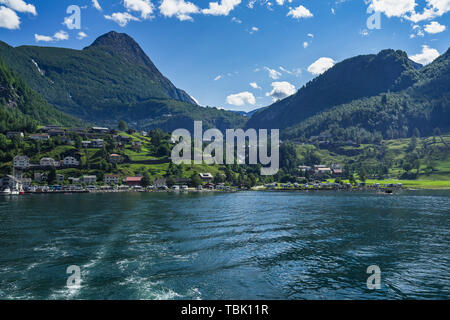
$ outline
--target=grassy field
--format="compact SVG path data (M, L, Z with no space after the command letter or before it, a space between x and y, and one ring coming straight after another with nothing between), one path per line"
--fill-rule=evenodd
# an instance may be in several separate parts
M405 172L402 166L403 161L411 154L409 147L412 139L397 139L391 140L383 141L382 145L377 146L368 144L362 144L358 146L345 146L338 148L319 148L313 145L309 145L305 144L296 146L297 154L300 161L304 160L305 154L309 151L313 150L321 159L321 163L329 165L337 163L342 165L349 164L362 164L368 168L376 168L383 160L392 163L389 173L389 179L400 179ZM416 180L406 180L405 184L418 187L423 186L440 188L438 187L447 186L450 182L450 151L447 146L450 145L450 135L444 135L442 138L446 144L442 143L441 138L437 137L417 138L417 148L413 151L419 155L420 167L418 176ZM380 148L385 150L385 156L382 161L378 157ZM412 172L418 172L414 168Z

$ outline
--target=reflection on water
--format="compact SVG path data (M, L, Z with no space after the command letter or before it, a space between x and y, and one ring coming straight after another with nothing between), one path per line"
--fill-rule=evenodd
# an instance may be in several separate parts
M7 299L324 299L450 299L450 293L450 223L450 193L421 191L388 196L366 193L316 193L246 192L233 194L112 194L33 196L0 199L0 299ZM366 268L376 264L382 269L382 290L368 291ZM66 268L71 265L80 266L82 275L81 287L68 290Z

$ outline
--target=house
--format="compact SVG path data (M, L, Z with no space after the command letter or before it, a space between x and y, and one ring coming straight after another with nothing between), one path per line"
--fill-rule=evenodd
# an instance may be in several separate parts
M68 180L70 183L71 184L78 184L82 181L81 180L80 178L69 177Z
M311 171L312 168L309 166L299 166L298 169L303 172Z
M69 132L79 134L84 134L86 133L86 129L84 128L70 128L66 130Z
M59 183L63 183L65 179L65 176L61 174L57 174L56 177L56 181Z
M110 129L105 127L92 127L92 132L101 133L105 133L103 134L109 133Z
M157 188L163 188L167 186L167 180L164 178L159 178L161 179L156 179L153 183L153 185Z
M109 157L109 162L112 163L120 163L121 161L122 160L120 155L116 154L110 154Z
M46 182L48 178L46 173L35 173L34 176L34 180L39 183Z
M30 159L26 156L15 156L13 160L13 164L14 168L25 169L29 167L30 165Z
M84 175L81 179L82 182L86 184L95 184L97 181L97 177L94 175Z
M41 131L47 132L51 130L61 130L62 128L61 126L57 125L49 125L42 127Z
M204 186L206 189L213 190L215 188L214 184L210 183L208 183Z
M32 134L28 137L32 140L37 141L48 141L50 138L51 137L47 134Z
M104 142L104 140L102 139L93 139L91 144L92 148L103 148Z
M212 181L214 178L211 173L199 173L200 178L204 181Z
M107 184L119 184L119 175L105 175L104 178L104 182Z
M83 148L91 148L92 142L90 141L82 141L81 143Z
M6 134L7 139L13 139L14 137L18 137L23 138L24 136L23 132L7 132L7 136Z
M125 182L127 186L141 186L143 177L126 177L126 178Z
M49 130L48 133L51 137L56 136L63 136L65 135L65 131L61 129L51 129L53 130Z
M118 136L120 137L120 141L126 144L131 143L133 140L133 138L128 136Z
M316 176L317 176L321 177L327 174L331 174L332 172L333 171L329 168L325 167L323 168L317 168L315 171Z
M43 167L58 167L60 166L60 162L54 160L54 159L46 157L45 157L40 160L40 166Z
M148 132L144 131L140 131L142 132L140 133L143 137L147 137L148 136Z
M332 169L333 175L337 177L338 177L342 176L343 172L343 170L341 169Z
M69 156L67 157L65 157L63 161L63 165L66 167L75 167L79 166L80 163L79 162L76 158Z

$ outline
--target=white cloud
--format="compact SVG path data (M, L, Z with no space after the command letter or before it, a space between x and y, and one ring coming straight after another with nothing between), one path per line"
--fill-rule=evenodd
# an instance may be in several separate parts
M222 77L222 75L218 75L218 76L214 78L214 81L217 81L221 79Z
M418 22L435 18L435 17L439 17L450 11L450 0L426 0L427 4L422 13L418 13L414 12L409 16L406 17L407 19L417 23Z
M313 15L308 9L301 5L294 9L292 7L286 16L291 16L296 19L305 18L309 18L313 17Z
M418 54L411 56L410 55L410 59L417 63L419 63L423 65L426 65L432 62L437 58L438 58L440 54L439 53L436 49L430 48L426 45L422 45L422 52Z
M323 73L329 69L334 66L335 62L333 59L325 57L321 57L323 58L320 58L308 67L307 71L314 75L319 75Z
M17 12L25 13L29 13L35 16L37 15L36 9L34 5L30 4L28 4L24 1L22 0L0 0L0 4L4 4L11 9Z
M49 36L36 34L34 35L36 43L37 42L53 42L67 40L69 39L69 36L67 32L63 30L56 32L53 36Z
M286 0L276 0L276 3L281 6L285 5L284 4L284 1Z
M422 12L416 12L417 3L416 0L369 0L370 7L376 11L383 13L388 17L397 17L406 19L416 23L421 21L428 20L441 16L450 11L450 0L426 0L426 5Z
M124 4L125 8L129 11L133 11L140 12L142 18L145 19L150 18L153 12L154 8L154 7L153 3L149 0L124 0Z
M236 106L253 105L257 102L253 94L247 91L236 94L229 95L226 99L227 104L228 104Z
M228 16L228 15L234 8L240 4L242 0L221 0L220 4L217 2L210 2L209 4L209 8L205 9L202 10L202 13L206 15L214 15L218 16L221 15Z
M388 17L401 17L408 13L413 13L417 4L416 5L415 0L371 0L371 4L370 6L374 11L384 13Z
M62 30L57 32L54 35L54 39L57 41L68 40L69 38L69 36L67 32Z
M49 36L35 34L34 37L35 37L35 41L38 42L42 41L43 42L50 42L54 41L53 37Z
M310 45L309 44L308 42L303 42L303 47L306 48Z
M102 8L99 3L98 0L92 0L92 6L99 11L102 11Z
M79 32L77 35L77 39L81 40L87 37L88 35L84 32Z
M274 82L271 84L273 88L274 89L270 92L266 93L266 96L268 96L272 97L273 101L275 101L283 99L287 97L296 93L296 89L294 85L293 85L288 82L284 81L282 82Z
M279 79L280 78L282 74L276 70L266 67L264 67L264 71L265 70L269 73L269 77L275 80Z
M121 27L125 27L130 21L140 21L139 19L133 16L127 12L122 12L124 13L116 12L118 13L114 13L111 15L105 15L104 17L109 20L111 20L115 22L121 26Z
M252 88L256 89L260 89L261 91L262 88L258 86L259 85L255 82L251 82L250 85Z
M231 20L233 21L231 22L234 22L238 24L241 24L242 22L243 21L235 17L234 16Z
M186 2L183 0L163 0L159 8L162 15L169 17L175 16L181 21L193 21L192 14L196 14L200 12L200 9L194 4L190 2Z
M427 25L425 25L425 29L424 29L427 33L431 34L435 34L440 33L446 30L446 26L439 23L435 21L434 21Z
M307 36L311 38L314 38L314 35L312 33L308 33Z
M16 12L8 8L1 6L0 7L0 28L5 28L10 30L14 30L19 29L20 25L20 19L16 13Z

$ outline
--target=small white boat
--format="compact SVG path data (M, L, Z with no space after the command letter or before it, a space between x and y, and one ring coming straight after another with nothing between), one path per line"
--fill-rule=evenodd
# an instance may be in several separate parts
M20 193L20 191L15 189L14 189L10 191L10 195L19 195Z
M11 190L9 188L5 188L7 189L0 190L0 196L7 196L11 195Z

